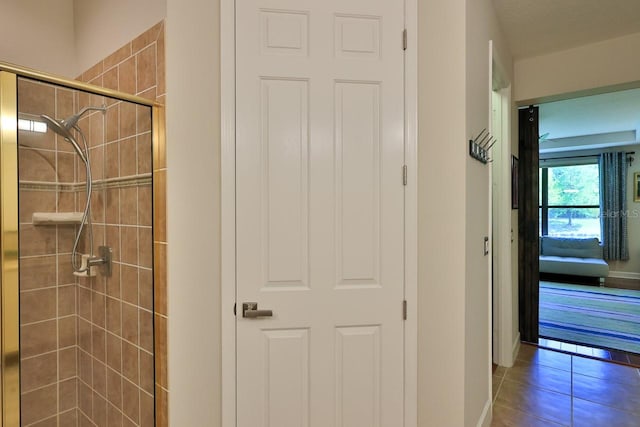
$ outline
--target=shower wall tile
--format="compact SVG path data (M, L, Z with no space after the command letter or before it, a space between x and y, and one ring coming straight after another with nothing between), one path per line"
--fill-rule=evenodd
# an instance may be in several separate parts
M34 212L71 212L77 210L75 193L70 186L77 178L76 156L71 145L49 130L45 135L23 131L19 132L20 224L20 274L21 406L24 425L31 423L39 426L74 425L77 405L77 377L78 373L77 346L78 340L77 289L76 280L72 273L70 255L75 237L75 226L34 226L31 219ZM40 114L47 114L54 118L66 117L76 111L77 103L73 91L19 78L18 108L20 116L37 120Z
M123 178L128 184L118 187L110 184L103 192L103 216L96 215L96 226L101 227L100 236L113 251L113 275L102 282L104 287L96 292L104 293L105 311L104 327L91 323L94 332L105 330L106 395L94 385L80 393L91 390L93 404L99 399L104 400L107 426L153 426L154 410L158 425L166 425L168 390L167 378L166 313L166 164L164 150L152 160L152 141L150 108L107 99L108 110L104 117L103 140L99 143L92 142L92 146L103 151L104 168L102 176L115 182ZM156 25L101 61L101 74L96 74L97 65L80 76L80 80L165 103L164 21ZM80 417L99 425L104 417L94 409L92 413L81 410ZM84 341L79 344L83 354L98 360L94 341L89 349ZM97 281L93 279L81 279L79 289L85 288L95 293ZM155 390L161 390L161 399L154 402ZM81 105L89 100L81 97L75 101ZM77 176L80 182L85 174L78 171ZM153 174L153 187L147 180ZM87 386L91 385L82 378L80 382Z
M25 181L48 182L56 182L56 151L29 149L25 148L20 150L19 151L19 162L22 164L27 164L31 166L27 168L19 168L19 181Z
M47 287L56 286L57 276L57 257L54 255L52 256L25 258L21 258L20 263L20 289L22 290L37 289Z
M18 80L18 100L19 112L36 116L44 114L54 117L56 113L56 97L55 88L50 85L22 78Z

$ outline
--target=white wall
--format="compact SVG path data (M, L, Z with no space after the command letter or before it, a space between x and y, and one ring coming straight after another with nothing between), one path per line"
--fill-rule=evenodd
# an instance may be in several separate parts
M74 21L73 0L0 0L0 61L7 62L66 77L73 77L77 68L74 47Z
M167 11L167 0L79 0L69 1L74 3L75 25L75 45L77 60L76 74L88 69L97 62L139 35L166 17Z
M633 82L640 82L640 33L630 35L549 54L517 60L514 65L515 77L515 100L521 105L526 105L556 98L560 95L576 93L590 92L597 88L623 86Z
M491 285L489 281L489 270L491 266L491 257L483 255L483 244L485 236L490 236L489 223L490 184L489 177L489 166L475 160L465 153L466 165L466 229L465 292L466 296L465 315L465 426L475 426L486 411L490 409L491 399L490 375L491 365L490 351L491 335L490 325L491 307ZM506 78L512 80L511 59L510 54L501 32L491 0L466 0L466 138L456 142L466 148L466 140L471 139L485 128L490 128L490 101L491 85L489 40L493 41L495 51L503 56L499 61L505 68Z
M168 230L169 252L168 263L169 285L168 301L169 305L169 414L171 426L219 426L221 417L221 329L220 262L220 41L219 32L220 18L219 0L167 0L167 66Z

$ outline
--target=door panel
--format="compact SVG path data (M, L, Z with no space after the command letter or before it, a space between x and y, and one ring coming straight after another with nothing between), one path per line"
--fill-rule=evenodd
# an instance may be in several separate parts
M276 427L289 426L394 427L403 425L403 331L402 304L404 293L404 187L401 180L404 151L404 103L402 34L404 7L384 0L305 1L289 0L244 0L236 2L236 188L237 302L258 302L258 309L273 309L273 317L243 318L239 309L237 320L237 425L243 427Z

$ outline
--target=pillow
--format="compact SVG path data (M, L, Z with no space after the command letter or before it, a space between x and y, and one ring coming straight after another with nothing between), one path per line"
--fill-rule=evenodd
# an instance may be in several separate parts
M588 238L584 239L578 238L562 238L546 237L546 236L542 238L542 252L544 255L586 258L603 258L602 249L597 238Z

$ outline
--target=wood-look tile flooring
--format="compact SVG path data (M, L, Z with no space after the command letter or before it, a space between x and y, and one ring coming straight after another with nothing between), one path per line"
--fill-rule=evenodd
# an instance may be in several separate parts
M516 427L563 426L580 427L640 427L640 370L636 368L543 348L523 343L513 368L498 367L493 374L493 427L505 426Z

